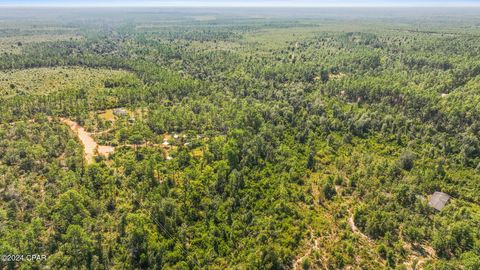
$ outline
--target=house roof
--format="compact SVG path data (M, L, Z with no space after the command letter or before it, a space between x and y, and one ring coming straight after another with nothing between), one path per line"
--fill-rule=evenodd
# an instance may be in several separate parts
M127 110L123 108L115 108L114 110L113 108L113 113L116 115L122 115L120 116L127 115Z
M443 209L450 198L450 195L447 194L442 192L434 192L428 204L435 209L440 211Z

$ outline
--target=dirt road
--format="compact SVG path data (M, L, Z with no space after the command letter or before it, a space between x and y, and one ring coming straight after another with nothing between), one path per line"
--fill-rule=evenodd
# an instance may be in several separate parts
M89 132L88 132L82 127L75 122L65 118L60 118L61 122L62 122L69 126L71 130L75 132L79 139L82 143L84 147L85 158L88 164L94 163L94 158L97 153L100 155L107 156L115 151L114 147L110 146L106 146L100 145L100 147Z

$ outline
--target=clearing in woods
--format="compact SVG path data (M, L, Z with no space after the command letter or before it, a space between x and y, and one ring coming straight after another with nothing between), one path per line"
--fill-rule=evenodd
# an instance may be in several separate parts
M9 98L18 95L42 95L74 89L83 89L92 94L108 90L108 82L113 83L125 81L135 81L136 79L134 75L127 71L94 68L74 67L56 67L52 68L35 68L19 70L0 71L0 93L2 98Z
M67 124L70 128L77 135L79 139L82 143L84 147L84 153L87 164L91 164L94 162L94 158L97 153L103 156L107 156L113 153L115 149L114 147L110 146L98 145L89 132L88 132L82 127L77 123L68 119L60 118L61 122Z

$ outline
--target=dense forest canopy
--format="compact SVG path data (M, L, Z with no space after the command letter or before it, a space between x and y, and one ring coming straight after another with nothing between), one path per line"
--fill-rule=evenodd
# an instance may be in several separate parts
M321 9L317 10L253 9L100 9L0 9L0 254L43 254L46 260L0 260L0 269L433 269L480 269L480 9ZM444 192L451 197L440 212L428 204L434 192Z

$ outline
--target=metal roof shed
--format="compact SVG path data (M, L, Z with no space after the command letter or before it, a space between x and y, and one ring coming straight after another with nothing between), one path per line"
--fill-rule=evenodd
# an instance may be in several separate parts
M128 115L128 113L126 109L122 108L116 108L114 109L113 110L113 114L117 116L124 116Z
M429 202L428 201L429 206L433 207L434 208L439 211L440 211L443 209L450 198L450 195L447 194L442 192L434 192Z

